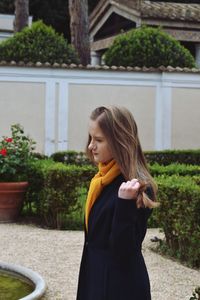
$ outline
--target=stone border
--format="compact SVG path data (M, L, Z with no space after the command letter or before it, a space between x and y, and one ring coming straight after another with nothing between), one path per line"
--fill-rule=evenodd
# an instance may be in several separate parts
M166 66L154 67L141 67L133 66L135 67L126 66L128 67L120 66L113 66L101 65L95 64L97 65L92 65L88 64L87 66L83 66L82 64L78 64L78 65L73 63L69 64L62 63L60 64L56 62L52 64L48 62L43 63L39 62L33 63L34 62L30 62L18 61L20 62L12 61L9 62L5 61L0 61L0 67L17 67L38 68L49 68L58 69L75 70L106 71L118 71L137 72L160 73L164 72L171 73L195 73L199 74L200 72L200 67L191 69L186 67L183 68L179 67Z
M18 299L21 300L30 300L39 299L44 295L46 288L46 284L42 277L37 273L33 271L32 270L18 265L5 263L4 262L0 262L0 270L4 270L15 274L25 278L26 279L30 280L35 286L35 290L30 294L25 297Z

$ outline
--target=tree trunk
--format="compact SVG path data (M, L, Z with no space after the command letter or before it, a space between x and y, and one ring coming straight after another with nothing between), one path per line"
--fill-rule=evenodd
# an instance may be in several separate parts
M18 32L22 30L25 26L28 26L29 10L29 0L15 0L15 13L14 28L14 32Z
M80 60L83 65L86 65L90 63L90 48L89 33L89 29L88 8L88 1L86 0L69 0L69 6L70 22L71 40L72 46L73 44L75 48L78 53Z

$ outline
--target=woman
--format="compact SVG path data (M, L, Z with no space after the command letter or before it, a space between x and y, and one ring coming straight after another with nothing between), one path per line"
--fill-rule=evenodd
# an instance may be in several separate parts
M89 138L87 148L87 153L94 163L98 165L99 171L92 180L90 186L86 203L85 218L85 240L80 270L77 296L77 300L151 300L149 279L144 260L141 251L142 242L146 234L147 222L151 212L151 208L156 206L155 200L156 190L156 186L149 173L140 144L138 136L137 127L133 117L127 109L116 107L99 107L92 112L89 127Z

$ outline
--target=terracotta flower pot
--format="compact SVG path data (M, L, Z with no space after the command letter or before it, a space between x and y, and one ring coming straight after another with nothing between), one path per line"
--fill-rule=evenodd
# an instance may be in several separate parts
M25 193L28 186L28 182L0 182L0 223L9 222L14 222L17 218L18 217L21 210L24 198Z

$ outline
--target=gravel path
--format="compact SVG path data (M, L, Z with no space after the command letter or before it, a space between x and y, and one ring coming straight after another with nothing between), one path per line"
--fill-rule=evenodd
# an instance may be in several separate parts
M43 277L47 284L48 288L46 293L42 300L75 300L79 267L81 257L83 241L83 232L71 231L60 231L43 229L28 225L10 224L0 224L0 261L18 264L30 268L38 273ZM200 285L200 271L190 269L178 263L163 257L153 252L149 249L153 244L150 240L153 236L162 237L158 229L149 229L146 236L143 246L143 252L149 273L152 290L152 300L189 300L195 287Z

